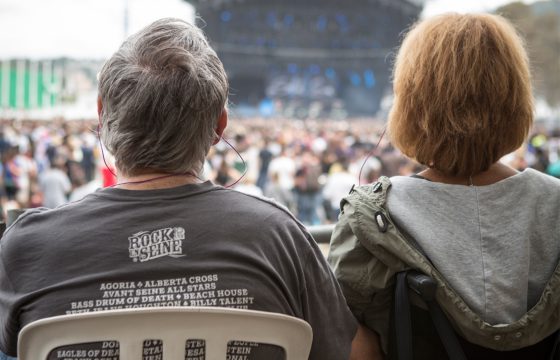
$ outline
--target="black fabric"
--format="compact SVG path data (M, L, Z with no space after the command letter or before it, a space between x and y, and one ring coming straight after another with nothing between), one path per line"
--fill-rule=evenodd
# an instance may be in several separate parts
M558 335L558 331L537 344L528 347L513 351L497 351L481 347L477 345L460 338L461 344L467 355L468 359L493 360L510 360L543 359L558 360L560 355L557 350L555 356L552 353L555 341L557 341Z
M435 327L450 359L457 360L466 360L466 358L463 350L452 327L439 306L435 301L428 302L429 311Z

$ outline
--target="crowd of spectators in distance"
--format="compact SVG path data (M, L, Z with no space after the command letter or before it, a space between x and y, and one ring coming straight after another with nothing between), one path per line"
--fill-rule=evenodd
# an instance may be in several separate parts
M396 25L389 19L396 19L401 17L401 13L398 7L386 6L379 11L366 14L360 6L352 7L344 11L328 9L322 12L312 7L304 8L299 5L291 7L282 3L280 8L268 7L252 7L248 9L227 9L209 14L205 18L208 23L217 24L213 30L219 33L226 34L232 43L239 46L256 46L268 48L296 48L301 46L303 37L303 43L314 43L314 48L333 49L372 49L381 48L395 40L399 31L393 31Z
M380 138L384 132L384 122L371 119L356 119L348 121L319 120L268 119L253 118L249 119L232 119L226 131L225 140L213 147L204 168L204 177L218 184L258 196L273 198L287 207L307 226L336 222L339 202L349 191L353 185L371 183L381 176L410 175L422 170L419 165L407 159L391 146L387 134ZM0 152L1 156L0 199L4 215L8 209L45 206L51 208L79 199L98 188L115 185L111 155L104 151L105 162L96 133L97 121L54 119L50 121L12 120L3 118L0 122ZM530 167L560 178L560 130L546 130L536 125L526 145L501 160L519 171Z

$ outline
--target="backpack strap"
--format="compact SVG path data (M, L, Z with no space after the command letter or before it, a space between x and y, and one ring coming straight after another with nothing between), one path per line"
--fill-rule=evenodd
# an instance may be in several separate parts
M411 315L408 291L408 285L406 280L407 272L405 271L397 274L394 298L393 323L394 334L392 334L395 346L393 349L396 354L396 360L413 360L413 351L412 330Z

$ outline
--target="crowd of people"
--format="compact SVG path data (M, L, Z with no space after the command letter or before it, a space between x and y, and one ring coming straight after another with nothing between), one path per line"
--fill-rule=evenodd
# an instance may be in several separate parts
M322 11L312 6L303 9L301 5L291 6L284 4L277 8L273 6L243 8L236 10L228 8L220 12L214 12L206 17L207 21L216 25L216 32L227 33L232 43L241 46L256 46L274 49L279 48L296 48L301 47L303 37L313 41L315 48L336 49L379 49L395 41L398 34L397 25L394 20L402 17L401 11L398 6L384 6L376 11L364 12L362 6L350 7L344 11L327 4L322 6Z
M421 170L420 166L404 157L391 146L388 135L384 134L384 123L373 119L355 119L350 121L271 119L252 118L232 120L223 140L212 149L204 168L204 177L218 184L258 196L273 198L291 211L306 225L313 225L336 222L340 201L353 185L371 183L380 176L409 175ZM0 143L2 166L1 202L4 212L13 208L47 207L54 208L67 202L77 200L101 187L115 185L113 161L107 150L101 151L96 131L97 122L92 120L16 121L4 118L1 122ZM505 157L502 161L519 170L530 167L560 178L560 130L550 131L536 126L526 146Z

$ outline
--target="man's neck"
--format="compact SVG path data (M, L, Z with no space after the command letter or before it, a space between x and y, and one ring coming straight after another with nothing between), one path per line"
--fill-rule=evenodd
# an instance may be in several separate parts
M130 190L148 190L172 188L188 184L198 183L203 182L196 175L191 173L173 174L157 172L150 172L132 176L127 176L118 174L117 179L117 184L113 187Z

